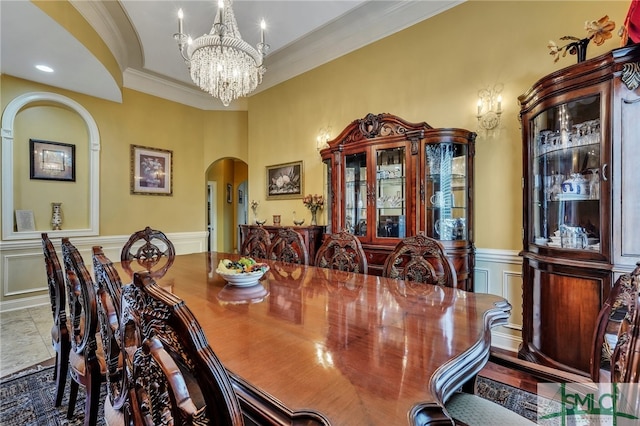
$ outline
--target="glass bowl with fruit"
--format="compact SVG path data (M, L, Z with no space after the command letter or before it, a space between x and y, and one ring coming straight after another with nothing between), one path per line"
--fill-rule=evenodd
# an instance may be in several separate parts
M258 282L269 269L269 266L265 263L258 262L249 257L243 257L237 260L224 259L220 260L216 271L227 283L235 286L246 287L252 286L258 284Z

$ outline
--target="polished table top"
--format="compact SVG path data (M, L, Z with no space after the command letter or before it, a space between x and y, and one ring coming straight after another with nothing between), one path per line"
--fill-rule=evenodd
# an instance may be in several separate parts
M506 322L511 306L501 297L371 276L269 261L270 269L257 287L243 288L229 286L214 270L222 258L237 259L237 255L221 253L198 253L177 256L173 266L159 284L169 286L174 294L184 300L199 321L213 350L232 374L241 378L275 404L281 404L293 412L314 412L322 422L338 425L389 425L412 424L417 421L423 404L440 404L465 381L482 368L489 356L491 327Z

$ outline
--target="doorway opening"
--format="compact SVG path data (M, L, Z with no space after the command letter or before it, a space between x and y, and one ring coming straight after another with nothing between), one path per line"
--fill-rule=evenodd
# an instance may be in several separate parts
M217 198L217 182L213 181L207 181L207 229L208 235L207 248L209 252L217 251L217 234L215 225L217 220L217 206L216 202Z

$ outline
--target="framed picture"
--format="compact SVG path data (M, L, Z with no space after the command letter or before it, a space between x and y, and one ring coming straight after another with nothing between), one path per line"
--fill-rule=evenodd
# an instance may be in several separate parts
M227 184L226 198L227 202L228 203L232 203L232 186L231 184Z
M156 195L172 195L172 151L136 145L131 145L131 194Z
M303 161L288 163L271 166L266 166L267 199L290 199L303 197Z
M242 190L238 190L238 204L244 204L244 199L243 192Z
M34 179L64 181L75 181L75 145L63 143L29 139L30 155L30 178Z

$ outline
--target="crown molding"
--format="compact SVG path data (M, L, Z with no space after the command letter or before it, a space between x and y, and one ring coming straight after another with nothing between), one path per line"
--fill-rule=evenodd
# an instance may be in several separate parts
M247 111L248 107L248 103L247 98L236 99L226 108L219 99L214 98L205 92L193 86L188 86L182 83L178 83L152 74L148 72L141 71L131 68L127 68L123 75L124 87L144 93L204 110L237 111Z

